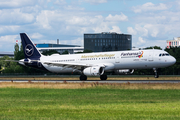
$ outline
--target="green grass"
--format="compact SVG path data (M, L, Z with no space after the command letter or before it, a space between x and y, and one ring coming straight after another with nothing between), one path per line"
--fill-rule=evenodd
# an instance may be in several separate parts
M146 120L153 119L160 120L160 119L164 120L169 119L173 120L175 119L180 120L180 90L135 90L111 89L103 88L95 87L97 88L79 89L39 89L31 88L27 89L9 88L0 88L0 119L23 119L58 119L62 120L64 119L69 120L73 119L78 120L82 119L89 120L93 119L97 120L101 119L110 120L120 119L125 120L125 119L136 120Z

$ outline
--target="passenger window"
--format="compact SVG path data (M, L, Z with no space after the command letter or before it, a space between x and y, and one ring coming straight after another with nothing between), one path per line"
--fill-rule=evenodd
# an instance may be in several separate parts
M161 57L161 54L158 55Z

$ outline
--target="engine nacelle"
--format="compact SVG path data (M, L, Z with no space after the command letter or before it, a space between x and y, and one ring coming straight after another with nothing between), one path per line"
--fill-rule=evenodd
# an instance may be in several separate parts
M133 74L134 70L135 69L121 69L119 70L115 70L115 73L118 74Z
M104 71L104 68L102 67L87 67L89 68L85 68L83 71L83 74L87 76L98 76L103 75Z

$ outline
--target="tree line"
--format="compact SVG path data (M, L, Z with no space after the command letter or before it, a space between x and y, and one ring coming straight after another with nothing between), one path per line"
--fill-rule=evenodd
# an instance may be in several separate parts
M0 73L3 74L36 74L34 73L43 74L53 74L47 71L43 71L29 67L26 67L18 64L18 62L11 62L15 60L16 61L21 60L19 59L24 59L24 54L22 44L19 48L19 46L17 43L14 47L15 51L14 52L14 58L11 58L7 56L0 58ZM160 75L180 75L180 48L178 47L173 47L169 48L166 48L165 51L166 51L171 55L176 58L176 63L173 65L169 67L158 69ZM139 70L135 70L134 75L150 75L154 74L153 70L151 69L141 69ZM42 54L45 55L60 54L55 50L51 50L47 51L43 51ZM144 49L153 49L151 48L157 49L161 49L160 47L156 46L152 47L148 47ZM85 50L82 52L79 53L90 53L93 51L89 50ZM69 54L68 51L66 51L61 54ZM13 60L12 61L5 61L6 60Z

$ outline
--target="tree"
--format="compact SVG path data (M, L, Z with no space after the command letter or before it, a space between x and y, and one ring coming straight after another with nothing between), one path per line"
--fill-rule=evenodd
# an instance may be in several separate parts
M46 55L58 54L60 53L55 50L45 50L47 51L43 51L42 54L48 56Z
M15 62L11 62L11 61L5 61L5 60L13 60L14 59L7 56L3 56L2 58L0 58L0 69L2 69L1 71L3 72L6 72L7 70L13 70L15 65L17 64ZM2 68L3 68L3 69Z
M171 48L166 48L165 51L166 51L171 55L174 57L175 57L176 61L177 62L173 65L169 67L166 68L169 70L164 70L163 68L163 70L167 72L165 73L176 74L180 74L180 53L179 55L180 51L180 48L178 47L169 47Z
M63 54L69 54L69 52L67 50L62 53Z
M153 46L155 47L147 47L144 49L158 49L162 50L162 48L158 46Z
M22 44L21 42L21 47L19 52L19 46L16 42L14 54L14 60L17 60L24 59L24 54Z
M92 53L94 51L86 49L82 52L85 53Z
M15 51L14 52L15 55L19 50L19 45L16 43L14 47Z

